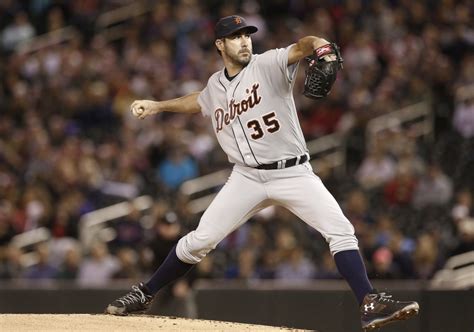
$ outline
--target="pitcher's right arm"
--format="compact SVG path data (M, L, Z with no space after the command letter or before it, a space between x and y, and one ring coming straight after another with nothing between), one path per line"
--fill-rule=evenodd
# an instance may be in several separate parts
M182 97L177 98L164 101L141 100L137 100L132 103L130 109L133 115L141 119L143 119L149 115L156 114L162 112L194 113L201 111L201 108L197 100L200 93L200 91L188 94Z

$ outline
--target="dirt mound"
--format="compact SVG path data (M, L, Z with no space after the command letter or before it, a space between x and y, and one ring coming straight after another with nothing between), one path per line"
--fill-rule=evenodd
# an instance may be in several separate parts
M129 316L123 317L106 315L74 314L0 314L0 329L3 331L13 331L17 332L30 331L125 331L235 331L304 331L282 327L276 327L226 322L154 316Z

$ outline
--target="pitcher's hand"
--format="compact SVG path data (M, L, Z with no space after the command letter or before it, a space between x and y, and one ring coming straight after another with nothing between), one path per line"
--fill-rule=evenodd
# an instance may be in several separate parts
M159 103L155 101L149 100L136 100L130 105L130 110L134 116L139 117L137 118L143 119L149 115L155 114L160 112L159 105Z

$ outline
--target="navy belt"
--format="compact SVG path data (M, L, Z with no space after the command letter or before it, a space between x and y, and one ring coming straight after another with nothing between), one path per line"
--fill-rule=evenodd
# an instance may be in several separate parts
M255 168L260 169L270 170L287 168L290 167L297 165L302 164L309 160L309 158L308 154L305 154L300 156L285 160L283 160L268 164L262 164L255 167Z

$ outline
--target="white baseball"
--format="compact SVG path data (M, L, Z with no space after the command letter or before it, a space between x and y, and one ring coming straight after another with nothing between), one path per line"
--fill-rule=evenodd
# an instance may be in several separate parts
M134 106L132 110L132 114L137 117L141 116L142 115L144 111L144 107L142 106Z

